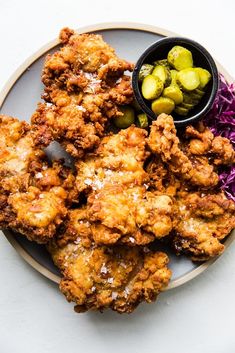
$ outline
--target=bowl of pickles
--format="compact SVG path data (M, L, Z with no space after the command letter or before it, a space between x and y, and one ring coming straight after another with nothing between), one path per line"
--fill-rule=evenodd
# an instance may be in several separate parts
M190 39L178 37L167 37L159 40L146 49L137 62L134 69L132 77L132 84L134 93L136 100L143 112L149 119L154 120L162 113L172 114L176 126L182 126L195 122L204 116L209 111L213 104L218 89L219 79L217 67L212 57L206 49L198 43Z

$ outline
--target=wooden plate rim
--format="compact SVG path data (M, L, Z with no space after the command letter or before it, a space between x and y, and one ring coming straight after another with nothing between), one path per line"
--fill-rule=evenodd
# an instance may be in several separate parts
M77 33L86 33L100 31L120 29L126 30L127 29L152 33L164 36L179 36L178 34L155 26L141 23L129 22L113 22L111 23L105 22L79 28ZM47 52L59 44L59 39L55 39L46 44L33 54L26 59L16 70L8 80L0 93L0 109L13 86L25 71L30 66L38 59ZM24 260L32 267L44 276L56 283L60 283L60 277L56 275L42 265L31 256L17 241L14 236L10 231L4 230L3 233L10 243ZM167 290L175 288L182 285L191 280L203 272L221 256L219 256L203 263L195 269L176 279L170 282L166 289ZM228 82L233 82L233 79L225 69L216 61L217 66L219 70L225 77ZM235 240L235 231L233 231L231 235L225 240L224 244L226 248Z

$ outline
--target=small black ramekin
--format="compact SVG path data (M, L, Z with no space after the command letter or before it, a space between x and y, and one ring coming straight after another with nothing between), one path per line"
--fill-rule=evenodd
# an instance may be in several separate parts
M193 56L194 66L206 69L211 73L212 77L206 88L206 92L199 103L195 108L190 111L187 117L180 116L174 112L171 112L176 126L179 127L194 123L199 120L208 113L212 106L219 86L219 77L217 68L214 60L206 49L198 43L187 38L179 37L167 37L157 41L145 50L138 60L135 66L132 77L132 85L135 97L141 108L147 115L151 119L155 121L157 117L151 109L151 102L143 98L141 91L141 84L138 79L141 67L145 62L150 64L154 61L167 58L167 55L173 46L178 45L182 46L191 51Z

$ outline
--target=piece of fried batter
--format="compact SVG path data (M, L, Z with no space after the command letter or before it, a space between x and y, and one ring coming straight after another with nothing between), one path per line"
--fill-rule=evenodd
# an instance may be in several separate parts
M148 144L152 152L156 155L161 158L162 162L166 163L170 172L174 174L178 177L186 181L190 185L206 188L213 188L218 184L219 180L216 166L220 164L226 165L233 164L235 156L231 143L226 138L216 137L206 128L201 124L199 127L199 131L189 125L186 130L186 136L193 137L191 140L185 141L184 139L180 140L176 135L176 131L172 117L162 113L152 125L150 135L148 139Z
M184 135L177 137L172 117L162 114L153 123L148 141L148 145L153 153L153 157L148 162L146 169L149 174L151 190L158 190L174 197L175 209L175 221L173 224L173 233L175 233L173 240L174 247L178 253L184 253L190 256L194 261L203 261L218 255L223 252L224 246L221 242L231 231L235 226L235 221L234 216L235 205L233 201L227 199L223 192L220 191L218 185L219 178L217 172L217 165L231 165L234 161L234 151L232 145L226 138L218 137L214 137L213 133L200 122L197 127L188 126Z
M51 168L46 159L44 152L39 149L34 147L33 137L29 125L14 118L0 115L0 127L1 131L0 142L0 205L1 212L0 217L0 227L12 229L26 235L28 239L37 241L39 243L45 243L55 234L57 227L65 216L67 212L65 205L66 200L75 198L73 189L74 177L71 172L56 162Z
M110 119L122 115L118 107L121 105L128 104L133 101L133 95L129 76L123 75L126 70L132 71L133 65L117 57L113 48L103 41L101 35L89 34L78 34L68 28L64 28L60 34L60 40L63 45L60 50L48 56L45 63L42 76L42 80L45 86L45 94L43 96L47 103L43 104L39 104L37 111L32 115L32 122L35 132L35 140L38 145L45 146L55 139L61 143L69 153L76 157L81 157L84 153L84 151L89 150L98 145L100 137L104 135L105 129Z
M189 125L186 129L186 137L190 138L189 145L187 149L189 154L194 155L202 155L210 157L211 164L220 165L232 165L235 161L235 152L231 143L228 139L220 136L214 136L210 129L204 126L202 121L198 123L197 128Z
M153 122L148 142L150 148L153 153L160 156L163 162L167 163L169 169L172 173L177 175L181 178L188 181L192 184L200 186L211 187L217 185L219 179L213 168L204 157L197 156L191 160L182 149L180 145L180 141L176 134L176 130L173 119L170 115L162 114L158 116L157 120Z
M45 154L40 150L34 148L33 140L30 131L30 127L27 123L5 115L0 115L0 188L7 193L19 191L24 189L28 182L29 175L28 172L30 163L35 160L39 159Z
M78 191L86 194L87 199L86 218L100 228L102 226L104 232L98 231L94 236L94 240L99 244L113 244L119 241L124 242L130 245L143 245L152 241L156 238L161 238L169 234L172 228L173 210L173 203L171 197L163 193L157 192L151 192L147 190L149 178L147 173L143 170L144 162L149 154L146 150L146 130L132 126L112 136L104 137L99 147L93 154L87 155L83 161L79 161L76 165L77 171L77 185Z
M224 249L224 246L221 242L232 230L235 226L235 205L233 201L227 199L223 192L215 194L208 193L206 194L198 192L196 193L191 193L183 192L178 194L177 200L178 206L178 211L177 215L178 221L175 230L176 234L173 240L174 247L178 253L184 253L190 256L195 261L204 261L209 259L222 253Z
M63 277L60 284L60 289L67 299L76 303L75 311L82 312L89 310L102 310L110 308L120 313L130 313L136 308L138 304L144 301L151 302L155 300L157 296L168 284L171 276L171 272L167 267L169 259L166 254L159 252L152 252L145 248L139 247L115 246L111 247L95 245L90 237L90 223L83 221L84 213L83 209L77 209L70 212L70 218L65 228L65 233L62 232L59 239L51 242L48 247L54 261L61 271ZM77 239L72 242L67 236L66 232L73 232Z

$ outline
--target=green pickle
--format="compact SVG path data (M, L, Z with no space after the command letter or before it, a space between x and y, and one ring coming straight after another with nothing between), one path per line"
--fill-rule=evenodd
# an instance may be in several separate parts
M117 116L119 117L114 118L114 123L116 127L123 129L128 127L134 123L135 119L135 114L134 109L130 106L119 106L119 110L124 114L121 116Z
M194 92L199 96L201 97L206 93L204 91L198 88L197 89L196 88Z
M142 87L141 88L143 97L148 100L151 100L157 98L161 95L162 92L164 87L163 83L157 76L149 75L145 77L142 83Z
M151 108L152 110L157 116L162 113L169 114L174 110L175 106L175 104L173 100L169 98L164 97L160 97L152 102Z
M171 80L171 84L177 84L176 81L176 79L178 71L176 70L172 70L174 69L170 70Z
M181 46L174 46L169 52L167 58L168 61L171 66L177 70L181 70L194 67L193 66L193 60L192 53L187 49Z
M196 105L199 103L200 99L201 98L196 95L195 97L195 94L186 92L183 92L183 102L186 103Z
M166 97L172 99L176 105L177 105L183 102L183 95L180 89L177 85L171 85L167 87L166 87L163 92L163 97Z
M140 113L142 114L138 114L137 117L137 125L142 128L147 128L148 126L148 118L146 114L144 113Z
M139 75L139 81L143 81L143 79L147 76L151 74L154 68L154 66L150 64L143 64L140 70Z
M193 104L183 102L180 106L181 107L185 108L189 110L192 110L193 109L195 105Z
M164 66L169 69L170 69L170 67L169 63L167 59L161 59L163 60L158 60L153 62L153 63L155 66L159 65Z
M199 86L200 82L199 76L197 72L192 68L185 68L187 69L183 69L177 73L177 77L176 78L177 82L183 90L190 91L194 90Z
M177 106L174 111L179 115L183 116L187 116L189 111L187 111L189 110L183 107Z
M195 70L198 74L200 79L200 83L199 88L200 89L206 88L205 87L209 82L211 78L211 75L209 71L205 69L198 67L196 67Z
M171 77L170 72L166 67L161 65L157 65L152 72L152 75L157 77L160 78L163 83L165 87L169 85L171 81Z

